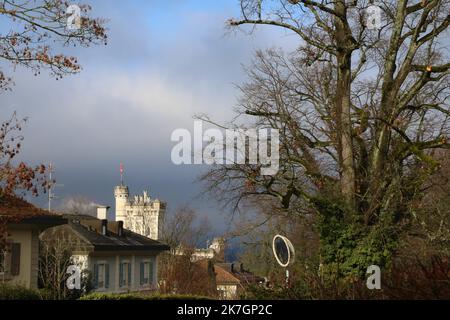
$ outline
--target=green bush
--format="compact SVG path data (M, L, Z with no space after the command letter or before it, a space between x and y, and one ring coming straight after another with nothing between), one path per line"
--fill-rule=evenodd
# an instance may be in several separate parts
M29 289L25 287L17 285L5 284L0 284L0 300L42 300L42 296L40 295L39 291L33 289Z
M302 282L297 282L288 288L281 286L277 286L269 288L264 287L259 285L252 285L246 288L248 289L240 296L240 300L308 300L312 299L310 291L308 287Z
M379 215L377 224L370 226L357 214L346 209L344 204L319 197L312 200L318 212L318 217L316 226L320 239L320 254L323 265L323 275L330 285L337 280L342 279L347 281L355 278L365 279L367 267L371 265L377 265L383 268L388 267L394 253L398 245L398 231L392 218L393 214L386 212Z
M188 295L178 295L156 294L149 294L131 293L123 294L101 293L92 293L81 297L79 300L144 300L148 301L153 300L210 300L210 298L200 296Z

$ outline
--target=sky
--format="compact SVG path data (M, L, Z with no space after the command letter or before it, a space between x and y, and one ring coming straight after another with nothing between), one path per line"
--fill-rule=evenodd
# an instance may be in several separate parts
M239 16L239 4L237 0L192 0L102 1L86 0L93 7L93 15L108 19L108 44L86 48L62 48L61 52L78 57L83 69L81 73L57 81L44 73L36 77L28 70L18 68L10 73L15 83L12 91L0 94L1 116L4 120L15 110L20 117L28 117L20 159L32 164L53 162L56 170L54 177L61 186L54 190L58 198L53 201L55 208L65 199L75 196L83 196L99 204L114 206L113 187L120 183L119 162L124 163L124 182L129 186L131 194L140 194L143 189L149 190L152 197L166 201L170 211L182 205L189 205L212 222L216 233L220 233L227 229L229 213L221 211L219 203L204 196L204 187L196 178L208 168L197 165L174 165L170 159L171 150L176 143L170 140L171 133L178 128L193 130L195 114L208 114L213 119L221 123L231 119L240 94L235 86L246 80L242 65L249 65L256 50L280 46L289 51L297 45L296 37L283 31L268 27L260 27L250 34L243 31L229 32L226 27L226 19ZM41 197L30 201L40 206L46 206L45 198Z

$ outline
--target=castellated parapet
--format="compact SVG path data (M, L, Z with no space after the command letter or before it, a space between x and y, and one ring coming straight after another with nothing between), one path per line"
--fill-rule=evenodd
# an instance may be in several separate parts
M115 187L114 191L116 208L115 209L115 221L124 221L124 228L128 229L134 232L158 241L161 238L162 228L165 216L166 203L157 199L152 199L147 191L144 191L142 195L130 196L128 186L120 185Z

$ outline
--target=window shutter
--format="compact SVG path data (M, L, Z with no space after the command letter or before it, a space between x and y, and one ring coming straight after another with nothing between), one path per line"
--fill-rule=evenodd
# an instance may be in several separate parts
M131 263L129 263L127 264L128 268L128 281L127 285L130 286L131 286L131 274L132 272Z
M13 243L11 247L11 275L15 276L19 275L20 271L20 262L21 248L21 244L19 243Z
M149 263L149 276L148 274L149 280L149 284L153 284L153 263L152 259Z
M94 279L93 277L94 285L93 283L94 287L94 288L98 288L98 265L96 264L94 264Z
M105 264L105 288L109 288L109 264Z
M142 262L140 262L140 284L141 286L145 283L144 278L144 263Z
M120 263L119 266L119 286L122 287L123 285L123 263Z
M2 250L0 250L0 273L2 273L6 271L5 268L6 270L5 252Z

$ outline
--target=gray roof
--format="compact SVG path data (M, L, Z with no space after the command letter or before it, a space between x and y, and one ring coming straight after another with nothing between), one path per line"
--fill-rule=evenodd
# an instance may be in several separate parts
M160 242L138 234L124 228L121 236L119 236L118 231L118 222L112 221L108 221L108 227L107 234L103 235L101 232L101 220L92 217L72 216L73 217L66 216L68 224L51 229L59 229L64 232L63 229L67 232L74 234L93 248L94 252L103 251L165 251L170 249L169 246ZM59 232L48 232L44 240L51 240L58 236Z

